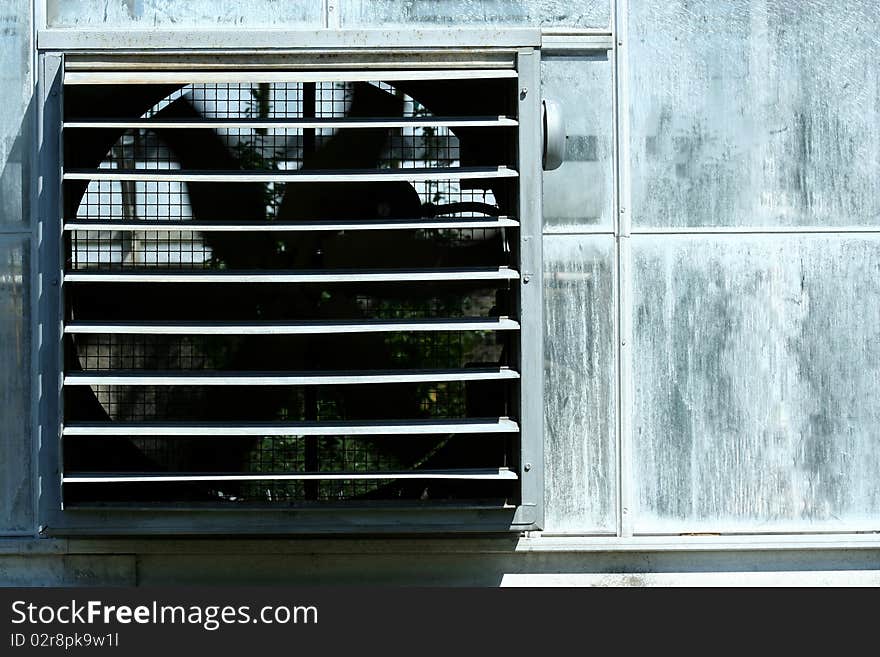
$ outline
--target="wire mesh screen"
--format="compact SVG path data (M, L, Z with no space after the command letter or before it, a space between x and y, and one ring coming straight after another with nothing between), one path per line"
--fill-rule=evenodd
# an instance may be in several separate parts
M416 229L393 234L376 232L361 234L351 231L309 233L302 231L236 236L216 232L144 230L102 230L72 231L69 235L68 268L75 269L125 270L143 268L196 269L213 270L243 268L273 269L280 265L316 268L386 267L391 264L397 267L476 265L505 265L509 263L509 236L505 230L481 228L446 228L442 229Z
M480 318L500 321L517 313L517 282L503 272L516 270L517 178L492 175L496 169L516 169L516 80L434 82L302 82L123 86L112 93L102 86L79 85L65 89L65 148L65 172L87 173L64 183L66 271L90 274L186 272L222 276L263 272L271 277L265 283L215 282L168 284L149 279L77 279L65 288L65 321L74 331L65 338L65 423L101 428L105 434L82 431L64 440L64 475L74 482L78 473L106 474L115 484L81 483L64 489L67 504L163 503L291 505L353 501L510 500L517 488L507 480L455 478L456 471L515 467L516 433L419 430L423 422L515 417L514 383L517 331L407 328L406 322ZM211 433L222 423L311 426L309 432ZM314 322L378 322L395 319L405 324L389 330L311 329ZM377 433L346 434L344 426L325 436L313 427L336 422L374 422ZM299 222L390 222L381 230L296 227ZM292 272L315 272L317 280L290 285L272 281L271 276ZM253 333L216 335L210 330L218 322L246 324ZM189 321L193 330L164 335L150 323ZM125 473L181 475L162 484L125 479ZM300 334L257 330L263 322L295 322ZM264 479L200 480L198 474L267 475ZM454 473L435 482L401 477L421 471ZM412 422L413 433L382 434L389 422ZM356 378L326 385L308 378L343 373ZM424 282L410 272L450 272L449 279ZM177 375L215 377L209 386L175 381ZM196 426L201 434L173 433L168 422ZM513 221L503 227L467 225L473 219ZM237 385L236 375L263 375L257 385ZM360 279L358 272L386 271L388 280ZM295 373L308 382L285 385L275 379ZM280 479L275 475L328 474L328 478ZM152 434L126 427L160 425ZM364 172L402 173L387 180ZM122 376L121 382L101 383L103 376ZM308 184L295 178L298 174L315 174ZM144 379L128 385L123 378L133 374ZM396 230L392 221L416 223ZM277 223L272 231L248 229Z
M450 282L419 284L385 283L342 283L337 285L305 284L295 286L267 283L259 286L239 283L159 286L146 283L129 283L122 292L113 284L82 282L68 287L66 294L70 319L89 321L112 320L244 320L256 317L264 321L321 319L355 320L401 319L424 320L439 318L494 317L513 314L514 309L510 302L512 291L508 284L490 286L468 282Z
M503 337L492 331L404 332L345 335L338 336L203 336L104 334L78 335L72 342L81 370L169 370L280 369L293 371L307 369L307 363L320 367L325 363L330 370L341 364L338 353L348 354L357 350L372 349L379 352L374 358L390 370L419 368L438 369L463 368L470 362L503 363Z
M456 381L412 384L355 385L344 388L317 388L268 386L257 391L233 383L223 386L150 386L94 385L85 390L70 388L65 420L69 422L92 421L97 411L116 422L174 421L190 421L207 417L221 422L248 421L281 421L311 419L324 421L380 419L391 410L395 419L451 419L468 417L472 411L482 411L488 416L505 416L509 406L504 384L493 382L477 386Z

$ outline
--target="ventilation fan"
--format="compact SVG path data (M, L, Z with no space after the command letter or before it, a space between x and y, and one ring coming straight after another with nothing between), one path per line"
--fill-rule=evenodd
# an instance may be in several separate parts
M64 92L64 187L65 255L63 489L65 506L170 505L297 506L371 504L443 504L465 500L494 505L518 503L520 311L517 80L513 70L427 72L417 71L236 74L224 72L142 74L137 84L122 74L66 74Z

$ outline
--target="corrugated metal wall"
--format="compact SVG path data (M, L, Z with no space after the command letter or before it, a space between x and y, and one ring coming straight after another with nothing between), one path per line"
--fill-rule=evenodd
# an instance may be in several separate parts
M568 162L545 177L546 411L546 531L578 534L872 530L880 528L880 496L874 483L880 473L880 354L879 244L875 230L880 219L880 76L879 7L871 0L832 3L761 0L619 2L619 68L612 53L549 54L541 65L545 94L562 101L568 125ZM0 11L0 255L0 534L34 533L29 333L31 232L27 188L30 183L31 26L28 0L8 0ZM509 25L611 29L613 7L608 1L352 0L295 3L267 0L49 0L46 19L52 27L343 27ZM615 99L619 90L620 164L616 162Z

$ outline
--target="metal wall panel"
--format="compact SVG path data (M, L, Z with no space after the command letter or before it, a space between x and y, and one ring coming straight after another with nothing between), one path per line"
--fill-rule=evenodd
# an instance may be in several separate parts
M321 0L306 2L287 2L278 0L48 0L47 21L49 27L140 27L144 28L165 27L216 27L232 25L246 27L321 27L323 23L323 10Z
M20 237L2 237L0 241L0 534L30 533L33 529L32 448L31 434L30 343L28 264L28 239Z
M544 236L545 298L545 477L546 531L580 533L611 532L615 531L616 484L615 409L613 319L614 238L610 236Z
M671 0L667 2L629 2L629 67L633 221L636 226L819 226L876 225L880 216L880 196L876 192L880 169L880 75L880 42L876 37L880 6L873 0L830 3L823 0L804 0L794 3L771 0Z
M31 141L31 36L30 3L26 0L6 0L0 9L0 109L0 227L19 228L28 221L28 203L22 192L28 185Z
M877 236L634 236L634 324L632 456L638 532L876 529L880 498L872 486L880 468L875 405L878 388L878 294L872 281L880 267ZM633 228L675 226L871 226L880 216L880 198L875 192L880 166L880 77L876 65L880 44L873 33L880 11L871 0L833 4L809 0L793 5L765 0L675 0L665 3L630 2L625 47L629 91L623 110L629 114ZM614 530L616 505L613 318L614 238L553 235L544 237L546 275L546 531L590 533ZM569 152L579 156L545 177L545 231L559 233L611 229L611 65L603 59L579 56L544 58L544 95L556 95L568 109ZM324 16L320 3L223 0L217 3L158 0L49 0L49 25L55 27L321 26ZM610 2L597 0L573 3L502 0L341 0L342 27L534 25L608 28ZM19 190L28 159L8 155L29 142L21 128L27 96L0 94L0 223L18 223L26 213ZM0 451L0 462L28 472L30 453L6 424L28 420L14 390L27 391L26 365L0 373ZM17 7L2 16L1 59L24 62L0 72L0 89L26 89L29 36L27 1L10 0ZM0 277L0 356L15 363L8 336L27 328L19 315L5 310L14 296ZM30 527L30 505L6 509L24 498L0 489L0 533ZM22 267L21 243L0 242L0 272ZM20 492L22 483L7 477L4 482Z
M561 26L583 28L608 28L610 24L610 0L575 0L567 2L563 0L341 0L342 27L387 26L429 26L474 25Z
M880 339L879 236L757 235L685 237L634 236L633 457L637 504L636 530L640 532L880 530L880 406Z
M564 116L566 132L566 147L565 160L561 167L544 173L544 212L545 232L571 232L612 228L613 171L612 80L612 65L606 53L557 56L545 55L542 60L542 95L560 102Z

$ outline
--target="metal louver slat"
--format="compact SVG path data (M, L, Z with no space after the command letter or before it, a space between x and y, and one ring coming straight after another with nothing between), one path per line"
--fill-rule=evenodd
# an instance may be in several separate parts
M517 480L518 476L513 472L505 468L495 469L467 469L436 471L341 472L311 473L212 474L208 475L196 474L155 474L131 475L100 473L90 473L63 476L64 483L139 483L162 482L206 482L229 481L297 481L320 480L348 480L357 481L403 479L430 480L435 479L468 480Z
M246 436L252 435L263 436L313 435L317 436L338 435L369 435L460 434L516 433L519 429L518 424L507 418L488 419L446 420L441 421L353 422L302 422L290 423L268 422L254 422L245 424L180 422L176 423L127 423L123 422L98 424L78 423L67 423L63 429L63 436Z
M98 230L156 232L166 231L171 232L292 232L338 231L399 230L428 229L468 229L491 228L515 228L519 226L519 221L504 217L487 219L411 220L318 221L255 223L237 223L178 221L161 221L141 222L137 224L111 221L97 222L75 221L66 222L64 226L65 231L79 231Z
M121 273L102 271L67 273L64 277L65 282L118 283L324 283L460 281L499 280L513 280L519 277L519 272L503 267L484 269L470 269L439 271L388 271L380 272L370 271L348 272L275 272L267 273L245 272L183 272L167 273L154 271L131 273Z
M396 70L340 71L336 70L288 72L280 71L173 71L115 72L70 71L65 74L65 85L189 84L272 83L369 82L379 80L386 82L408 81L509 79L517 77L517 71L509 69L446 69L442 70Z
M208 324L191 322L151 323L122 322L114 323L90 322L70 322L65 325L65 332L71 334L206 335L299 335L349 333L447 331L507 331L519 329L519 322L506 318L491 320L480 318L464 318L460 319L438 319L399 321L380 320L339 322L324 321L298 322L279 322L275 321L253 322L230 322L216 321Z
M512 178L518 175L515 170L503 166L499 167L440 168L430 169L421 168L399 169L336 171L310 172L277 172L271 171L243 173L231 171L219 173L171 171L167 170L140 170L136 171L104 169L80 170L66 170L63 175L63 180L109 181L198 182L234 183L273 183L277 182L296 183L371 182L396 182Z
M68 373L64 379L64 386L120 385L135 386L178 385L227 386L280 386L329 385L349 385L501 380L520 378L517 371L502 367L494 369L450 370L353 373L278 373L264 372L260 373L228 372L136 372L116 370L111 373Z
M244 129L271 128L321 129L408 128L442 127L451 128L498 127L515 127L519 123L514 119L503 116L495 117L475 117L393 118L388 117L368 119L252 119L238 121L206 118L190 121L164 119L136 120L111 120L89 119L65 122L62 126L66 129Z

